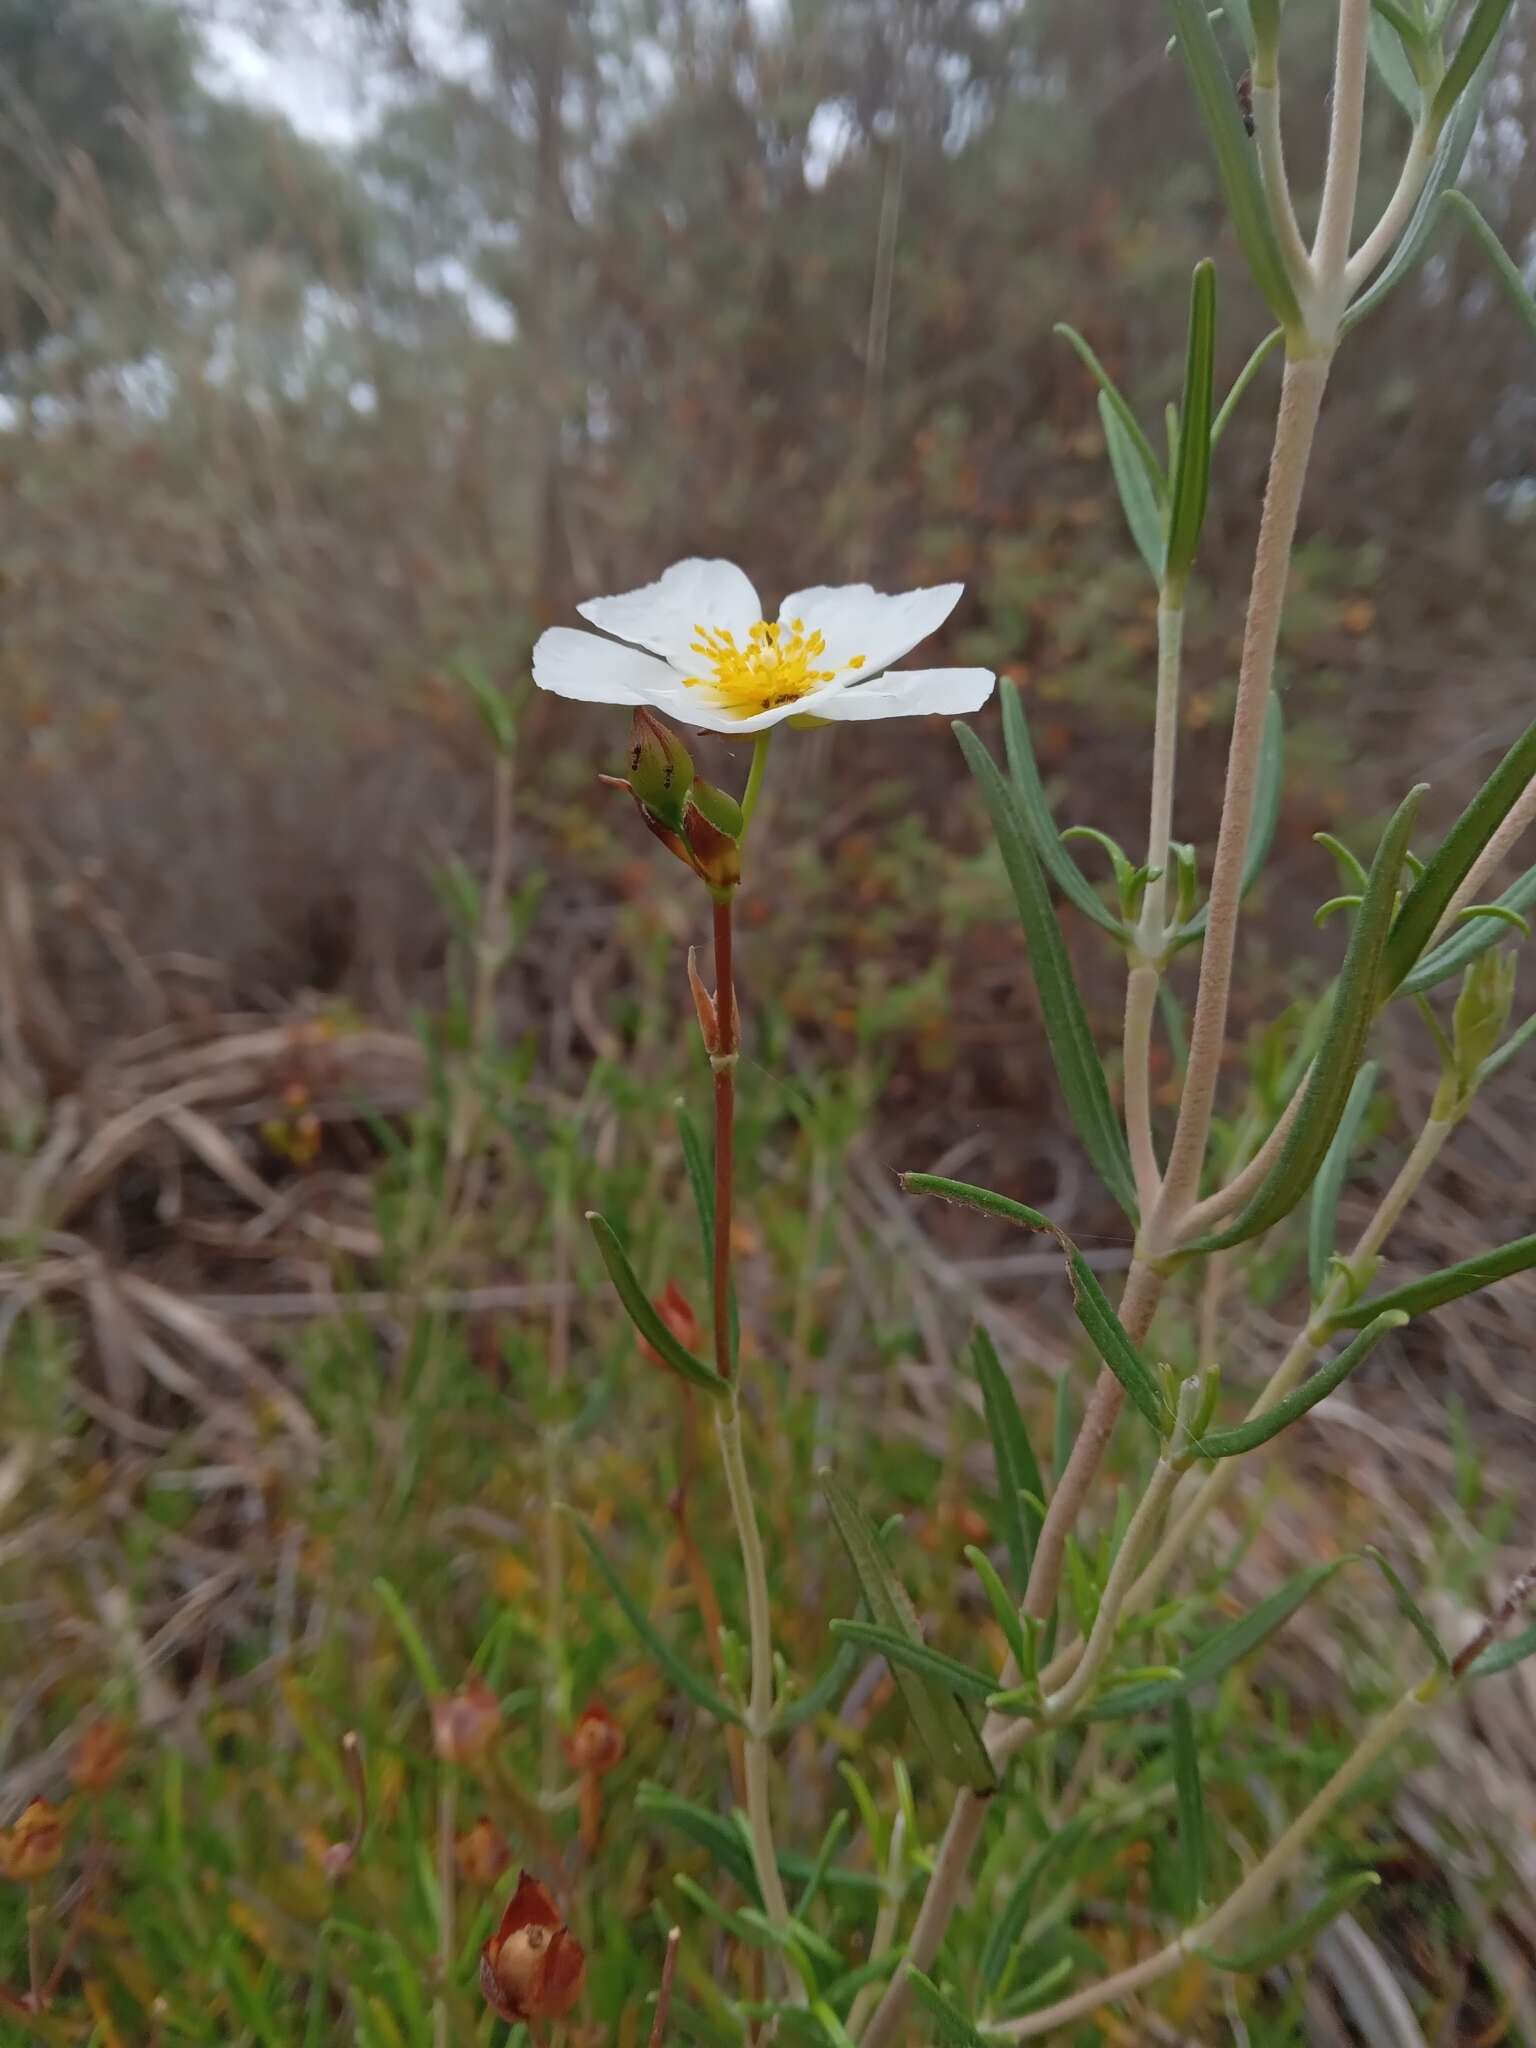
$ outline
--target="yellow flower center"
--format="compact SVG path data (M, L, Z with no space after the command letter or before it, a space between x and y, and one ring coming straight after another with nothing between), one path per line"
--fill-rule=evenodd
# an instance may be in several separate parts
M758 621L749 628L746 647L739 647L732 631L696 625L692 651L701 657L712 673L685 678L686 686L704 689L721 708L743 720L796 701L845 672L856 672L864 666L866 657L857 654L840 668L816 666L827 650L820 630L806 634L803 621L796 619L787 623Z

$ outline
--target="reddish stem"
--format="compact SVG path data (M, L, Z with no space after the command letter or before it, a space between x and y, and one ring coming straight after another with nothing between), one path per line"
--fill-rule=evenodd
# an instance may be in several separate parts
M732 978L732 903L729 898L715 901L713 917L716 1023L716 1043L712 1056L715 1108L713 1310L715 1365L722 1378L730 1380L733 1370L730 1332L732 1191L736 1056L739 1050L739 1023Z

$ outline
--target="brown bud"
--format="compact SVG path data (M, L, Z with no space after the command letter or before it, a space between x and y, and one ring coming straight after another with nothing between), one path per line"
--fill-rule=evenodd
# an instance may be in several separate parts
M669 1281L664 1291L653 1303L660 1320L685 1349L697 1352L703 1341L701 1327L688 1299L675 1281ZM638 1338L641 1353L651 1362L660 1365L666 1363L646 1340Z
M542 1883L525 1870L497 1929L481 1950L481 1983L484 1996L498 2016L508 2022L563 2018L580 1998L585 1976L585 1956L580 1944L568 1931L553 1899Z
M735 888L740 883L742 870L740 846L738 840L707 817L691 796L685 805L683 833L693 864L700 876L714 891L721 892Z
M46 1800L36 1799L28 1805L12 1828L0 1834L0 1875L14 1882L32 1884L52 1872L62 1860L65 1842L65 1820L61 1811Z
M605 1774L620 1762L625 1752L625 1739L622 1729L601 1701L593 1701L582 1712L564 1744L568 1761L575 1770L595 1777ZM675 1326L668 1324L685 1344L690 1341ZM692 1342L697 1343L697 1325L688 1311L695 1334ZM674 1285L668 1293L677 1293Z
M109 1717L90 1722L80 1738L70 1763L70 1778L81 1792L98 1795L106 1792L121 1774L127 1759L128 1734L122 1723Z
M461 1878L467 1885L484 1890L492 1889L510 1866L512 1857L508 1843L488 1817L482 1815L470 1828L456 1838L454 1848L455 1862Z
M458 1765L474 1761L483 1756L498 1733L500 1722L500 1705L496 1693L476 1674L457 1692L433 1700L431 1708L433 1739L437 1755L443 1762Z

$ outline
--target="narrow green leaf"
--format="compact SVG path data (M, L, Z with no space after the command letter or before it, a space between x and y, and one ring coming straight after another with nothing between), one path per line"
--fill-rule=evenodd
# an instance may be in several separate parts
M1145 469L1116 409L1101 391L1098 404L1111 469L1128 527L1155 584L1161 585L1163 577L1164 542L1161 515Z
M967 761L980 786L1023 924L1048 1041L1070 1114L1097 1173L1128 1215L1136 1216L1134 1181L1124 1136L1091 1035L1067 951L1038 859L1033 851L1018 801L984 745L965 725L957 722L953 728Z
M1378 12L1374 13L1369 25L1368 38L1370 56L1381 78L1410 119L1417 122L1422 109L1423 95L1413 64L1396 27L1383 18L1379 0L1372 0Z
M803 1919L820 1891L833 1857L851 1825L847 1809L839 1807L833 1814L815 1858L810 1875L801 1891L795 1907L796 1917Z
M1160 1434L1169 1417L1156 1382L1073 1240L1040 1212L998 1193L944 1177L910 1172L900 1177L908 1192L928 1194L982 1211L1025 1228L1053 1235L1061 1247L1067 1266L1076 1316L1104 1362L1119 1379L1137 1408Z
M1389 1310L1379 1314L1337 1356L1271 1408L1246 1423L1224 1430L1206 1432L1198 1445L1199 1454L1212 1460L1243 1454L1272 1439L1327 1397L1365 1360L1384 1337L1410 1320L1405 1313Z
M1160 500L1167 487L1162 468L1134 412L1117 388L1092 347L1079 332L1066 323L1057 323L1053 331L1068 341L1095 379L1103 396L1115 412L1132 443L1156 499Z
M979 1793L995 1788L996 1775L969 1710L950 1688L910 1667L892 1664L893 1673L915 1727L942 1775ZM824 1494L874 1623L924 1650L920 1627L909 1597L886 1558L873 1523L831 1472L820 1476Z
M566 1509L584 1545L629 1624L661 1668L679 1689L717 1718L727 1723L740 1723L743 1716L690 1668L657 1631L629 1592L584 1519Z
M646 1295L615 1232L600 1214L589 1211L586 1218L614 1288L637 1330L663 1360L687 1380L720 1399L729 1394L729 1384L713 1368L694 1356L669 1330Z
M1241 42L1246 53L1251 59L1256 49L1254 23L1248 0L1221 0L1221 10Z
M1536 724L1534 720L1514 743L1456 821L1412 887L1393 922L1383 965L1382 995L1395 991L1419 960L1452 899L1486 845L1536 773Z
M1404 798L1384 833L1339 974L1325 1029L1303 1090L1300 1107L1277 1160L1248 1204L1230 1226L1199 1245L1205 1251L1222 1249L1254 1237L1291 1212L1306 1193L1321 1166L1342 1117L1376 1009L1400 871L1423 785Z
M1084 1717L1091 1721L1119 1719L1153 1710L1190 1696L1198 1687L1212 1682L1263 1644L1295 1613L1310 1595L1351 1558L1343 1557L1300 1571L1258 1607L1214 1633L1182 1660L1178 1676L1140 1681L1117 1688L1094 1701Z
M1005 678L1000 691L1004 740L1011 778L1032 846L1051 877L1074 904L1100 926L1119 937L1124 936L1122 922L1109 911L1063 845L1049 808L1032 746L1021 696L1015 681Z
M1373 11L1396 30L1406 49L1413 50L1424 48L1428 40L1422 24L1408 8L1401 5L1398 0L1371 0Z
M985 2039L929 1977L912 1965L907 1966L906 1977L916 2000L932 2021L938 2038L949 2048L992 2048Z
M1255 788L1254 810L1244 861L1242 888L1245 896L1259 877L1271 847L1279 816L1284 770L1284 720L1279 694L1272 691L1269 700ZM1204 935L1208 922L1208 904L1202 904L1173 937L1175 950Z
M1054 1862L1067 1858L1090 1833L1092 1823L1078 1818L1052 1834L1031 1852L987 1934L980 1956L979 1971L982 1988L989 1994L994 1993L1002 1980L1012 1952L1023 1933L1041 1879Z
M1192 282L1185 377L1180 414L1180 434L1171 485L1165 576L1170 586L1181 587L1193 567L1208 502L1212 436L1215 329L1215 270L1208 258L1196 265Z
M742 1832L714 1810L687 1800L651 1780L640 1785L636 1797L636 1810L671 1827L711 1855L737 1881L750 1899L760 1904L760 1895L754 1874L749 1844ZM819 1886L871 1898L883 1892L884 1880L879 1873L830 1865L820 1868ZM820 1864L801 1856L786 1854L779 1856L779 1867L786 1880L797 1885L806 1885Z
M1375 1872L1358 1872L1334 1883L1311 1909L1277 1933L1265 1936L1239 1951L1217 1954L1191 1943L1192 1948L1214 1967L1229 1973L1258 1974L1271 1969L1311 1941L1381 1881Z
M1207 1865L1205 1813L1193 1716L1186 1700L1175 1700L1170 1711L1171 1746L1179 1825L1179 1914L1182 1925L1189 1925L1198 1913L1205 1892Z
M1497 276L1516 311L1531 333L1536 337L1536 303L1518 267L1507 253L1495 231L1471 200L1462 191L1451 191L1446 194L1444 204L1462 215L1493 264Z
M966 1545L963 1553L981 1580L996 1619L1015 1662L1022 1671L1028 1664L1028 1649L1017 1607L989 1558L975 1545Z
M1417 996L1457 974L1476 957L1504 936L1499 922L1480 918L1460 927L1423 957L1402 983L1398 993L1408 996ZM1532 867L1498 898L1498 906L1520 913L1536 905L1536 867Z
M1169 0L1181 53L1213 154L1230 216L1256 282L1278 320L1289 332L1302 333L1305 325L1274 229L1251 148L1237 108L1235 93L1202 0Z
M793 1701L775 1720L772 1731L776 1734L786 1733L829 1708L848 1689L859 1666L860 1656L856 1646L850 1643L842 1646L827 1668L800 1699Z
M1410 1591L1402 1576L1384 1553L1374 1545L1367 1546L1362 1555L1376 1565L1389 1584L1400 1612L1419 1636L1439 1670L1448 1676L1451 1672L1451 1660L1437 1633Z
M1040 1517L1037 1509L1024 1504L1023 1495L1040 1500L1045 1486L1017 1402L988 1332L978 1324L972 1339L972 1362L982 1396L985 1416L992 1445L998 1492L999 1517L1015 1583L1021 1588L1027 1584Z
M1276 327L1256 347L1231 387L1213 422L1210 439L1212 451L1218 446L1227 426L1260 367L1277 345L1284 341L1284 330Z
M374 1579L373 1586L376 1595L392 1620L423 1689L429 1699L441 1696L448 1690L444 1685L422 1634L409 1610L393 1585L387 1578L380 1576Z
M1432 104L1432 119L1437 123L1445 121L1471 83L1485 59L1490 57L1511 5L1511 0L1477 0L1461 42L1447 67Z
M1511 1668L1536 1652L1536 1623L1516 1635L1496 1643L1473 1660L1461 1675L1474 1680L1498 1674Z
M1479 1085L1485 1084L1521 1053L1536 1033L1536 1014L1533 1014L1501 1045L1483 1061L1479 1070Z
M848 1619L833 1619L830 1625L833 1635L879 1653L896 1670L898 1666L932 1679L952 1692L984 1703L996 1688L994 1679L904 1634L871 1623Z
M1373 1060L1363 1065L1356 1076L1337 1130L1312 1187L1308 1237L1308 1267L1311 1296L1320 1301L1329 1283L1329 1262L1335 1250L1338 1206L1358 1133L1369 1107L1381 1066Z
M1536 1265L1536 1236L1532 1234L1376 1296L1368 1297L1336 1312L1330 1319L1331 1328L1358 1327L1382 1313L1399 1311L1410 1317L1423 1314Z
M1341 324L1341 332L1347 333L1382 302L1408 276L1424 252L1440 217L1442 196L1455 184L1476 128L1480 107L1492 71L1494 52L1489 52L1443 129L1421 195L1403 233L1381 272L1349 309Z

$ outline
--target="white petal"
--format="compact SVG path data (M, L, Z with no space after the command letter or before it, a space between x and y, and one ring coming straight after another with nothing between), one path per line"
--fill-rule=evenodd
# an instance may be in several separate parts
M537 685L556 694L579 700L626 705L654 703L676 680L664 662L596 634L558 626L542 633L533 651L533 675Z
M733 737L749 736L809 711L820 712L821 699L842 694L833 686L746 718L734 716L718 704L702 689L689 689L673 677L674 688L649 699L666 718L680 724Z
M665 658L684 675L696 674L700 663L691 650L699 625L732 632L743 645L749 628L762 617L759 596L743 571L726 560L694 558L673 565L656 582L625 594L593 599L576 606L583 617L616 637L645 647Z
M869 720L892 717L938 714L953 716L977 711L991 695L996 680L992 672L981 667L887 673L875 683L829 691L796 707L828 720Z
M781 621L802 621L807 633L820 629L826 643L826 657L819 657L816 665L841 671L856 657L863 657L857 676L877 674L903 656L946 621L963 592L963 584L953 583L894 595L880 594L867 584L804 589L785 599L780 611Z

